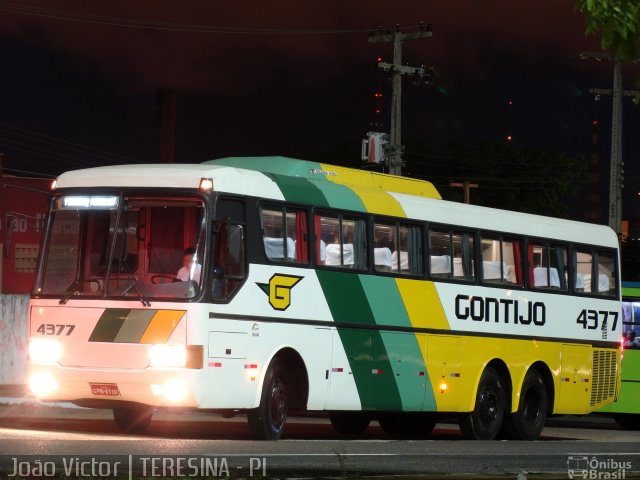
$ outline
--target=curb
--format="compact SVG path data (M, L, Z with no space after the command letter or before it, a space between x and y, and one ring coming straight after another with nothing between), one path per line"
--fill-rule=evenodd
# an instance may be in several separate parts
M57 408L67 408L80 409L84 408L67 402L59 402L45 403L33 398L17 397L4 397L0 396L0 406L9 405L21 405L38 408L56 407Z

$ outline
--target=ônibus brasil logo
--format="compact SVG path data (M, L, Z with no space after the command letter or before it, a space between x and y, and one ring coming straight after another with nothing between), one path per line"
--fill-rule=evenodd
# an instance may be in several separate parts
M282 274L275 274L270 278L269 283L256 283L260 289L268 295L269 299L269 303L273 309L283 311L289 307L291 303L291 289L301 281L305 277Z

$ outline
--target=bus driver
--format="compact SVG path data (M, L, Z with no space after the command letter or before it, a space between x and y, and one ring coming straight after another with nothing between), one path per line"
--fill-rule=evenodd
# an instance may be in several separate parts
M197 250L193 247L189 247L184 250L183 255L183 266L179 270L176 275L176 280L183 281L189 281L191 277L191 273L192 265L194 261L194 256ZM200 263L196 263L193 275L193 279L196 283L200 283L202 267Z

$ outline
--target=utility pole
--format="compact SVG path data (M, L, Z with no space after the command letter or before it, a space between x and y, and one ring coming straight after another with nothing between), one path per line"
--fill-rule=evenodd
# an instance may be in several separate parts
M629 92L623 91L623 64L620 59L606 53L596 53L584 52L579 55L581 59L591 58L598 61L607 60L612 61L614 65L613 80L613 86L612 90L591 89L590 92L600 95L609 93L613 96L612 119L611 146L610 180L609 185L609 225L616 233L620 238L622 231L622 195L623 181L622 140L622 96Z
M401 175L403 163L402 158L401 127L401 106L402 84L402 75L412 75L420 82L424 79L431 83L435 72L433 68L402 66L402 43L406 40L413 40L432 37L431 26L420 23L419 31L410 33L401 33L399 25L396 25L394 33L389 30L383 31L381 26L377 32L369 31L369 43L393 42L393 63L378 61L378 67L385 71L392 71L392 93L389 156L388 160L389 172L394 175Z
M479 183L470 183L467 179L463 182L450 182L449 185L450 187L463 188L464 192L464 204L470 204L470 189L475 188L479 188Z

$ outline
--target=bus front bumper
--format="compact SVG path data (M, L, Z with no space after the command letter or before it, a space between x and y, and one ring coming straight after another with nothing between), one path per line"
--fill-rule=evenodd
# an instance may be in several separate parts
M153 406L165 406L198 407L201 399L197 387L202 370L181 368L170 369L166 368L147 368L138 370L83 368L64 367L56 364L29 363L29 386L35 397L42 401L67 401L77 403L108 403L121 401L136 402Z

